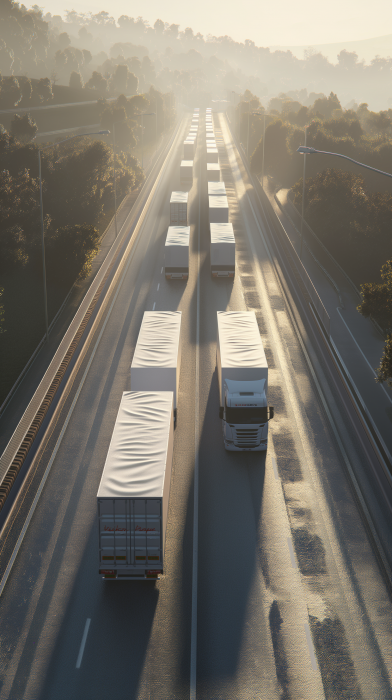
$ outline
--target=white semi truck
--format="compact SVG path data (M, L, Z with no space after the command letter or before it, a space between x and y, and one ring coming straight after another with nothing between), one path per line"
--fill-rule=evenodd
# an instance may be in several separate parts
M220 277L233 278L235 274L235 239L232 223L212 223L210 226L210 253L211 275L214 277Z
M135 349L130 371L131 391L171 391L174 396L174 420L176 424L181 357L181 349L180 336L182 311L145 311Z
M227 196L223 195L208 196L209 202L209 220L210 224L215 223L228 223L229 219L229 209Z
M188 222L187 216L188 200L188 192L174 191L171 195L169 208L170 214L170 226L174 225L187 226Z
M164 570L165 537L168 513L173 449L173 392L135 392L131 391L123 393L97 496L99 535L99 574L103 579L116 580L141 580L158 579Z
M193 183L193 160L182 160L180 166L180 184L182 185L191 187Z
M187 280L189 276L189 250L190 230L190 226L169 226L165 244L165 275L166 279L174 279Z
M263 346L254 312L236 312L217 312L218 328L217 351L217 365L220 399L219 416L222 420L223 439L226 450L233 451L261 451L267 449L268 435L268 421L274 417L274 407L268 407L267 399L268 391L268 367Z

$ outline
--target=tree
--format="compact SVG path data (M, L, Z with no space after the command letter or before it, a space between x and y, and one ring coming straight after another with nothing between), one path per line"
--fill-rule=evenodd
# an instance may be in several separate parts
M105 94L107 91L107 81L102 75L102 74L97 71L93 71L91 78L86 82L85 87L89 89L93 89L102 94Z
M22 98L22 92L18 81L15 77L11 76L2 78L0 85L1 91L0 95L1 99L1 103L4 108L10 108L14 107L19 103Z
M26 113L26 114L22 116L18 114L14 115L11 122L11 133L18 141L25 142L31 141L37 133L38 129L36 122L32 119L30 115Z
M164 23L161 19L157 19L154 24L154 29L157 34L163 34L165 28L165 24Z
M57 285L70 286L77 279L86 279L91 269L92 261L98 251L99 245L99 232L93 225L85 224L59 227L49 238L46 247L46 258L47 280Z
M381 268L382 284L366 283L361 285L362 303L356 308L363 316L368 317L370 316L376 319L381 326L387 331L392 332L392 260L388 260Z
M70 75L69 86L70 88L74 89L79 90L83 88L83 81L80 72L72 71Z

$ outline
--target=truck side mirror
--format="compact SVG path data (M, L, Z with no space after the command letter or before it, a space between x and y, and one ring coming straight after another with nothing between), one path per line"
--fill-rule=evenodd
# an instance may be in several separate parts
M270 406L269 409L269 420L273 419L274 417L274 407Z
M222 419L223 419L223 415L224 411L223 407L220 407L219 410L219 418Z

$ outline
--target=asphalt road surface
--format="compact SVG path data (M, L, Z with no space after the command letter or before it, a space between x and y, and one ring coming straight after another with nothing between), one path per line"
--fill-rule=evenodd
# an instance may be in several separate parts
M178 174L185 124L144 221L138 243L134 244L89 344L81 358L34 464L38 475L52 459L51 472L0 601L1 700L102 700L106 699L170 700L196 697L201 700L316 700L323 698L345 700L386 700L391 698L392 645L392 612L388 589L347 476L348 469L365 470L368 462L306 323L284 292L276 273L273 249L267 243L265 226L223 116L215 116L215 130L236 240L236 273L234 281L210 278L209 237L203 119L201 115L194 181L190 194L191 249L189 282L165 281L163 256L170 192L179 188ZM182 310L182 363L167 537L165 575L157 582L102 581L98 574L96 495L122 392L130 389L129 371L144 310ZM220 425L216 360L217 310L255 310L269 365L269 404L275 406L267 453L232 453L224 451ZM193 585L192 566L197 543L197 586Z

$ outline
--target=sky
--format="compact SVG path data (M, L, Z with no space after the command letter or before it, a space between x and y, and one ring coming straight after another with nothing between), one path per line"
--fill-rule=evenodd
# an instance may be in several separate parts
M175 0L133 0L78 0L35 0L44 11L65 16L65 10L96 13L103 10L108 11L116 19L123 14L135 17L140 15L152 24L159 18L166 22L180 24L180 30L190 26L194 31L219 36L227 34L237 41L252 40L259 46L308 46L320 44L367 39L392 33L392 0L375 0L370 4L362 0L330 0L326 3L315 0L301 0L297 2L286 0L275 2L259 0L213 0L191 0L179 2Z

